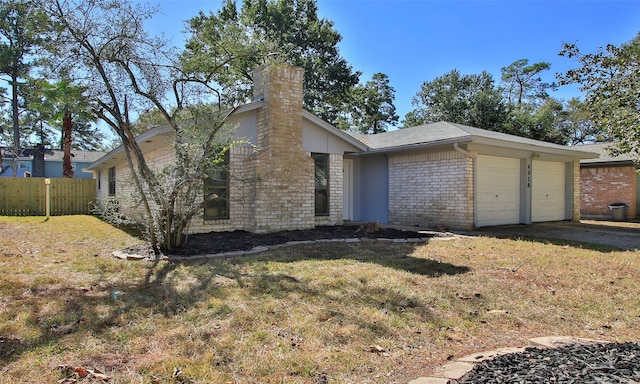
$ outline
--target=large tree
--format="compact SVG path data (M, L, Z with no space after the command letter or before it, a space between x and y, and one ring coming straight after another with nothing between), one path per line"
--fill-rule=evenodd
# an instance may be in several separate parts
M547 62L541 62L530 64L528 59L520 59L501 69L501 87L504 93L504 97L508 105L518 108L524 105L537 105L544 102L549 96L549 91L556 88L555 83L547 83L542 80L540 73L550 69L551 64Z
M602 130L616 142L614 153L631 153L640 161L640 33L632 40L619 46L610 44L594 53L585 54L580 51L577 45L565 43L560 55L577 60L580 66L558 75L561 84L579 84L581 89L584 93L584 104L589 113L590 121Z
M569 143L569 137L568 126L561 124L564 112L562 103L552 98L547 98L542 105L536 107L528 104L523 104L520 108L510 111L508 120L503 127L502 132L543 141L564 145Z
M340 54L337 46L343 37L334 29L333 22L317 16L316 0L245 0L239 10L236 1L226 0L219 11L206 16L203 12L188 22L188 30L192 35L188 43L184 59L188 68L196 69L209 65L216 65L215 59L221 53L235 56L236 60L214 75L214 79L225 92L230 102L248 100L252 82L251 73L259 65L268 61L277 61L305 68L304 89L304 103L305 107L330 123L335 123L341 113L347 112L351 88L357 84L359 76ZM212 58L215 62L207 64Z
M574 145L608 141L607 133L602 130L591 120L591 116L583 101L577 98L573 98L566 102L560 120L560 124L568 139L568 144Z
M508 117L505 121L501 131L519 136L566 145L570 141L566 126L563 119L565 115L563 103L551 97L549 93L557 88L556 84L542 81L541 73L550 69L551 64L547 62L541 62L530 64L528 59L520 59L501 69L501 85L504 101L508 109Z
M156 13L155 8L125 0L49 0L42 3L48 14L63 26L57 42L56 67L73 77L74 85L84 87L94 114L112 128L121 142L130 171L130 182L135 188L135 198L139 206L149 239L156 253L181 246L186 239L186 232L193 217L200 214L211 196L203 196L204 180L220 171L225 154L231 144L225 139L222 129L225 113L217 108L215 113L201 114L199 109L186 120L179 117L201 102L203 96L209 100L216 95L210 84L202 79L213 79L213 71L219 71L232 59L221 54L212 58L219 66L210 66L200 72L201 77L194 77L184 71L177 59L179 55L165 40L149 35L144 28L144 23ZM175 133L173 146L175 161L160 169L150 166L131 129L131 116L153 107L158 110Z
M12 127L12 135L11 146L15 163L22 147L21 138L20 115L26 105L24 87L32 71L37 64L37 52L47 40L45 36L51 29L49 21L36 5L35 1L25 0L3 0L0 4L0 71L1 79L7 83L11 94L7 96L2 94L3 98L8 96L9 111ZM14 165L14 177L17 170L17 164ZM0 125L0 133L3 133L3 127Z
M352 91L353 102L352 121L356 130L361 133L370 134L385 132L388 126L395 126L398 121L398 116L394 105L395 93L395 89L390 86L388 75L381 73L377 73L373 75L372 79L363 85L357 85Z
M485 70L481 74L461 75L459 71L454 69L450 72L431 81L424 82L420 90L412 100L412 105L416 108L406 115L402 125L406 127L441 121L445 121L473 126L490 130L500 130L506 117L506 109L499 90L495 87L493 77Z

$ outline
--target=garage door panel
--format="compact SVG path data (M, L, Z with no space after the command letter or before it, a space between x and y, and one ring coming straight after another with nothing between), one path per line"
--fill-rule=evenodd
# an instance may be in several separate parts
M520 222L520 159L489 156L477 156L477 176L476 189L477 195L476 226L482 226L516 224Z
M564 220L566 217L565 209L566 199L566 168L564 163L560 162L533 161L532 166L532 221L535 222Z

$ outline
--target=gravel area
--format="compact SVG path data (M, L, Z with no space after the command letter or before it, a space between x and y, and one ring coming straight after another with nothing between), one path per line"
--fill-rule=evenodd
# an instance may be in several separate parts
M585 384L596 383L640 383L640 343L605 343L603 344L576 344L558 348L541 349L537 348L527 348L524 352L502 355L480 363L471 371L458 381L451 381L459 384L496 383L577 383Z

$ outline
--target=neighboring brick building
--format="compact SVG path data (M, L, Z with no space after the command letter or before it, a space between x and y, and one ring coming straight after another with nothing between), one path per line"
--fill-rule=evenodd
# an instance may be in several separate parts
M338 225L346 221L377 221L381 223L427 227L441 226L454 229L469 229L482 226L556 220L575 220L579 218L578 181L578 161L596 155L562 146L451 123L442 122L367 136L348 133L335 128L302 108L303 71L299 68L279 65L259 67L254 73L254 102L236 108L229 121L235 136L248 141L251 145L233 147L229 154L229 182L220 187L220 198L209 200L202 215L192 221L190 232L203 232L240 229L259 233L309 228L319 225ZM117 200L122 206L133 193L122 148L117 148L90 166L97 179L99 201ZM161 167L173 160L173 131L169 126L152 128L137 138L151 165Z
M637 191L638 179L637 166L630 155L611 156L607 151L608 143L600 143L580 146L581 149L598 153L599 157L595 159L585 159L580 162L581 217L588 218L608 219L612 216L608 205L615 203L624 203L628 206L626 215L631 218L636 217L638 212L638 196Z

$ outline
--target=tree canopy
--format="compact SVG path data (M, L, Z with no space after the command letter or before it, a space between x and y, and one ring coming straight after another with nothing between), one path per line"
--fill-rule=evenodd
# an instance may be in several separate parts
M416 108L408 114L403 121L403 125L407 127L441 121L446 121L493 130L500 130L506 116L506 109L499 91L494 85L493 77L486 71L476 75L462 75L459 71L454 69L448 73L423 83L420 90L412 100L412 105Z
M145 22L157 12L155 8L125 0L53 0L42 4L50 17L62 26L56 42L58 53L50 59L55 66L71 76L74 86L85 89L93 115L105 122L119 137L130 172L130 183L136 188L131 197L121 193L119 199L133 207L140 207L141 218L154 251L169 250L182 245L186 239L186 231L192 218L201 213L209 198L203 195L203 181L221 171L221 159L232 144L222 130L225 114L214 101L216 92L210 81L224 66L221 61L200 70L200 78L186 72L177 58L180 54L162 38L149 35L145 28ZM156 109L175 133L173 145L175 161L161 168L151 166L135 138L132 129L131 116L150 109ZM207 101L214 112L201 117L203 99ZM135 215L138 210L132 209L130 214Z
M579 67L558 75L561 84L580 84L580 90L584 93L584 108L588 111L589 121L604 131L610 138L615 140L616 144L614 153L631 153L640 161L640 33L635 38L628 42L617 46L610 44L594 53L582 53L577 45L565 43L560 55L577 60Z
M389 126L395 126L399 120L394 103L395 95L395 89L390 86L388 75L381 73L375 73L371 80L364 84L355 86L352 91L353 103L353 109L351 114L352 122L356 131L367 134L372 134L385 132Z
M549 90L555 89L556 85L553 83L546 83L541 80L540 73L550 69L551 64L547 62L541 62L530 64L528 59L520 59L501 69L501 85L505 100L508 105L518 108L526 104L531 105L536 105L546 100L549 96Z
M25 110L28 103L27 97L28 93L26 88L32 72L37 65L37 50L41 48L46 41L46 36L51 28L47 18L36 5L34 1L24 0L12 0L0 2L0 76L8 84L9 95L2 91L3 101L11 107L7 113L12 126L12 135L10 141L15 159L22 147L21 115ZM2 126L0 126L0 134L4 133ZM14 166L14 174L18 168Z
M403 121L405 127L440 121L447 121L564 145L582 143L604 139L591 121L579 120L585 117L581 112L584 108L577 99L566 103L550 97L550 92L557 88L557 84L544 82L539 74L550 69L550 63L542 62L530 64L528 59L520 59L503 68L500 86L496 86L491 75L485 71L475 75L462 75L456 69L431 81L425 81L411 103L415 108L406 115Z
M221 92L228 103L249 100L252 81L251 74L254 69L266 62L274 61L302 67L305 71L304 84L304 104L306 108L330 123L335 123L339 115L349 109L350 89L357 84L359 76L340 54L337 46L343 37L334 29L333 22L317 16L316 0L245 0L239 10L236 1L227 0L219 11L206 15L202 13L188 21L188 30L191 34L183 57L186 68L198 73L203 66L216 65L220 56L234 58L211 79L219 84Z

